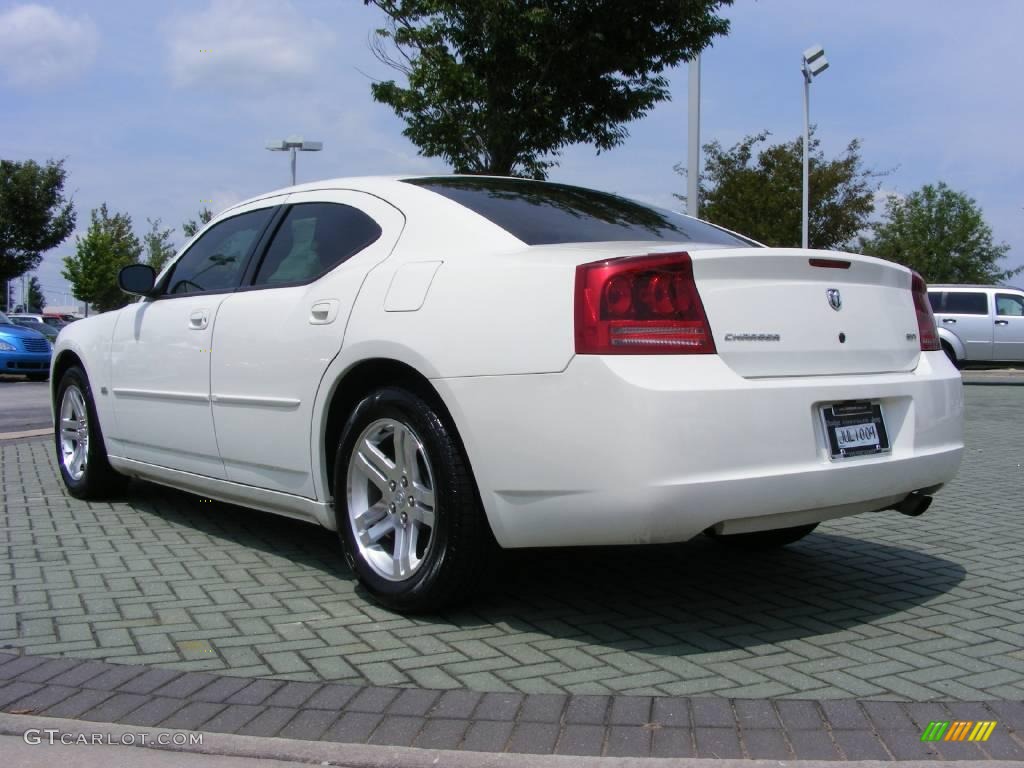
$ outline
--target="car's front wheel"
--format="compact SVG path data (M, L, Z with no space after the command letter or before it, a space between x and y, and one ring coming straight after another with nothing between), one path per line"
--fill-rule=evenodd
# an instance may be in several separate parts
M57 462L62 479L72 496L83 499L103 498L118 490L125 478L114 471L108 461L91 391L85 372L79 366L73 366L62 374L57 391L55 437Z
M437 408L409 390L387 386L369 394L356 407L341 434L334 469L334 487L338 525L346 560L369 592L383 605L406 612L434 611L467 596L478 583L494 544L461 443Z
M719 543L745 551L760 551L778 548L795 542L805 537L817 528L818 523L812 524L747 533L733 534L717 534L710 530L706 531L710 537Z

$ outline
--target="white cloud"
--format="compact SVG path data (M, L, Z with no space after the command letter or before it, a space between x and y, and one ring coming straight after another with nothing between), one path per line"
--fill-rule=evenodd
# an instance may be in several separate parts
M180 87L201 85L222 88L253 90L266 88L269 83L293 82L299 83L316 75L320 56L334 42L334 35L326 25L317 20L307 18L290 2L262 0L212 0L208 8L198 13L181 16L170 21L166 26L169 51L169 70L173 84Z
M95 24L88 18L75 19L42 5L26 4L12 7L0 14L0 71L8 83L17 86L35 86L49 84L80 73L93 61L97 49L98 33Z

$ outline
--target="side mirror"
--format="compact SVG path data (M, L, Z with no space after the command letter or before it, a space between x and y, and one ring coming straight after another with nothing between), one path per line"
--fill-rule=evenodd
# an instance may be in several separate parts
M147 297L151 295L155 286L156 272L151 266L144 264L133 264L122 268L118 276L118 284L121 290L129 294Z

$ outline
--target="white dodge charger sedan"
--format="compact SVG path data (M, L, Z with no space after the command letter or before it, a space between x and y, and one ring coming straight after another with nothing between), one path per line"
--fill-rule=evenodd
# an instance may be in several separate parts
M100 498L128 475L233 503L311 521L339 532L344 556L370 593L386 605L409 612L435 609L471 591L497 545L506 548L682 542L704 532L727 544L758 548L793 542L827 519L890 509L917 516L957 471L963 450L961 377L941 351L924 281L896 263L848 253L769 248L699 220L598 191L508 177L341 178L298 186L238 204L219 215L158 275L142 264L123 269L119 285L140 301L65 327L54 349L52 371L56 450L62 479L77 498Z

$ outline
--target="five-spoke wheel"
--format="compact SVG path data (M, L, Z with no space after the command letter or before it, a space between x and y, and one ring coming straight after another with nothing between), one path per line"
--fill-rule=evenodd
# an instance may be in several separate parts
M56 393L56 422L54 431L56 452L60 474L69 492L77 498L96 499L105 497L118 490L125 478L114 471L109 464L88 378L82 368L76 365L66 369L60 377Z
M88 460L89 434L89 423L88 412L82 391L76 383L70 383L64 390L60 405L58 438L59 442L61 462L64 469L72 479L78 481L84 476Z
M493 541L461 444L440 405L412 391L392 386L372 391L357 404L340 435L334 470L334 492L338 527L346 559L366 589L382 604L404 611L431 611L462 598L476 587L493 550Z
M435 523L435 502L433 472L423 443L410 427L393 419L378 419L364 429L357 440L349 460L347 488L347 506L349 518L355 532L360 552L372 568L383 578L396 581L408 578L421 566L432 542Z

